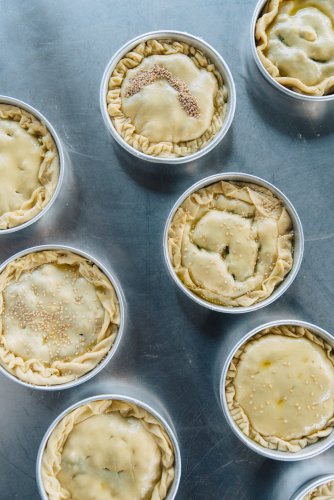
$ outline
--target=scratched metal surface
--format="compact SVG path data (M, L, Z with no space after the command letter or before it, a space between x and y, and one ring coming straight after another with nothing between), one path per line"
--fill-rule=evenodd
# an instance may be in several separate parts
M55 126L69 152L72 164L66 175L61 196L45 217L30 228L9 236L0 236L0 261L24 248L38 244L67 243L92 253L115 271L126 294L129 319L121 349L107 368L92 381L71 390L51 394L30 390L0 377L0 499L38 499L34 471L37 448L47 427L59 412L82 397L93 395L101 383L112 391L119 381L132 385L134 393L141 387L151 391L167 409L178 433L182 453L183 471L178 498L188 500L241 499L269 499L286 500L305 481L317 475L332 472L334 449L310 461L290 464L271 461L258 456L243 446L227 427L218 402L219 370L230 348L250 328L264 321L288 316L309 320L334 333L333 241L334 235L334 157L333 124L317 106L298 105L278 95L260 75L251 60L248 29L255 2L248 0L175 0L152 2L148 0L59 0L55 2L39 0L0 0L0 92L29 102L43 113ZM271 306L256 313L234 317L205 310L182 295L171 281L164 266L161 244L164 222L174 201L189 185L207 175L232 170L253 173L273 182L294 202L303 222L306 241L305 256L299 276L285 295ZM105 65L115 50L133 36L155 29L184 30L202 37L220 51L232 70L237 88L237 111L231 131L216 150L200 161L189 165L147 167L125 154L114 144L103 125L98 102L99 85Z

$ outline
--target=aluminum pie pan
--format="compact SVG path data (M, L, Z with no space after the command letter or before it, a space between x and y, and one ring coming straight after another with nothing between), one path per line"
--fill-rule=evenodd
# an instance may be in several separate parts
M197 303L209 309L219 312L234 314L245 313L255 311L264 307L270 304L280 297L289 287L292 283L297 275L302 261L304 248L304 236L301 222L296 210L290 201L280 190L270 183L259 177L249 174L234 172L227 172L210 176L194 184L179 197L169 214L165 226L163 238L163 247L165 262L168 270L172 278L177 285L186 295ZM205 300L195 294L184 285L175 272L170 259L168 248L168 230L176 211L188 196L202 188L221 180L228 181L246 182L256 184L268 189L274 193L283 203L288 212L293 224L294 240L294 247L293 264L291 269L279 286L275 288L272 294L264 300L247 307L229 307L215 304Z
M22 224L6 229L0 229L0 235L16 232L29 226L41 218L51 208L59 194L63 182L65 166L65 158L62 143L57 133L49 121L36 109L30 105L18 99L8 96L0 95L0 104L11 104L20 108L30 113L46 126L47 129L50 133L55 143L58 152L59 162L59 176L56 188L48 204L37 214L32 218Z
M303 500L304 496L311 492L318 487L322 485L331 481L334 481L334 474L329 474L327 475L318 476L318 477L311 480L306 483L300 488L297 491L290 499L291 500Z
M69 413L80 406L99 400L119 400L132 403L144 409L155 417L166 431L173 445L174 450L175 472L174 479L167 496L165 500L174 500L176 496L180 481L181 475L181 455L178 441L175 433L165 418L155 409L147 403L130 396L119 394L102 394L84 399L72 405L63 411L52 423L47 430L42 440L38 451L36 463L36 479L40 495L43 500L50 500L44 489L41 470L43 454L48 440L56 425Z
M322 96L315 96L304 94L299 93L288 88L284 86L275 80L264 67L257 53L256 48L257 48L256 44L255 33L257 20L258 20L264 7L268 4L269 0L259 0L254 11L251 23L250 30L250 37L251 51L257 66L261 73L270 84L277 89L286 95L300 101L313 102L317 102L334 101L334 93L328 95Z
M327 437L319 439L316 443L307 445L305 448L295 453L269 449L262 446L244 434L238 426L231 415L227 403L225 389L227 373L233 358L242 345L246 343L251 338L263 330L271 327L287 325L304 327L310 330L310 331L324 340L334 348L334 337L328 332L314 324L294 319L286 319L269 322L260 325L249 332L236 344L229 354L222 371L219 390L221 403L224 415L233 433L238 437L241 442L253 451L265 457L276 460L289 462L305 460L315 457L328 449L334 444L334 434L333 430Z
M80 385L89 380L100 372L109 362L116 352L121 342L125 327L126 313L126 305L123 291L117 279L110 273L106 267L99 262L96 258L85 252L72 246L60 245L40 245L20 251L9 258L0 266L0 275L9 263L28 254L48 250L60 250L69 251L79 255L94 263L106 276L111 283L115 291L119 303L120 315L120 325L114 342L109 351L106 355L92 370L77 378L64 384L48 385L39 385L31 384L20 379L6 370L6 368L0 364L0 372L13 381L23 386L33 389L44 391L55 391L67 389Z
M100 108L105 125L112 136L118 143L122 147L138 159L145 160L152 163L167 164L181 164L196 160L203 156L216 147L227 133L232 123L235 111L236 103L236 93L234 81L230 70L222 56L210 45L202 39L186 32L170 30L159 30L146 33L136 37L129 41L120 48L109 61L103 75L100 88ZM108 113L106 98L108 90L108 85L110 77L115 67L121 58L128 52L140 43L144 42L151 39L173 39L182 41L199 49L209 57L223 77L224 83L228 93L227 108L222 127L214 137L205 147L194 153L183 157L168 158L151 156L140 151L129 145L116 130Z

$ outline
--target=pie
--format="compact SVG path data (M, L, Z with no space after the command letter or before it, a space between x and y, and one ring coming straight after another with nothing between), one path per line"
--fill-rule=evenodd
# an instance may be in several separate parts
M36 117L21 108L8 104L0 103L0 230L15 227L33 218L43 210L50 201L57 187L59 176L59 158L57 148L49 131Z
M268 328L257 334L240 347L232 360L228 370L225 386L226 400L231 416L244 434L263 447L288 452L296 452L330 434L334 425L334 358L333 347L305 327L285 325Z
M144 409L132 403L120 400L97 400L79 407L67 414L58 424L50 435L43 455L41 472L44 488L50 500L72 499L77 500L161 500L166 498L174 477L174 449L168 434L156 418Z
M192 154L206 146L222 127L226 110L227 92L221 74L205 55L198 49L180 41L164 39L165 40L150 40L141 43L124 56L117 64L110 78L107 95L108 113L117 132L130 146L148 155L159 157L182 157Z
M114 288L103 272L94 264L85 258L69 251L57 250L47 250L28 254L9 263L0 275L0 363L11 374L23 381L35 385L48 385L63 384L73 380L92 370L106 355L113 345L118 332L120 321L119 303Z
M241 182L220 181L203 188L187 197L177 210L170 225L168 233L168 245L170 261L177 276L188 289L208 302L229 307L237 307L250 306L269 297L291 269L293 260L293 239L292 222L284 205L271 191L258 185Z
M320 485L304 496L302 500L333 500L334 498L334 481L330 481Z
M297 92L308 95L319 96L330 94L334 91L334 0L270 0L266 5L261 16L257 21L255 35L257 47L257 53L264 67L277 82Z

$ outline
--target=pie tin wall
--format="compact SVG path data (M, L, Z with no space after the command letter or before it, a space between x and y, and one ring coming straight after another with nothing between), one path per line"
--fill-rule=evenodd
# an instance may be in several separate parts
M153 3L148 1L60 0L56 2L11 0L1 3L0 30L1 93L22 99L42 112L55 127L71 158L59 196L49 212L31 227L0 238L0 261L27 247L43 244L63 244L82 249L95 257L116 275L124 292L128 308L128 320L122 343L108 366L93 379L78 387L53 393L30 390L1 376L0 500L38 500L35 476L35 464L38 447L47 428L58 414L71 404L98 393L116 392L115 386L122 382L152 393L168 411L179 439L182 457L182 477L177 498L183 500L216 500L236 498L243 500L287 500L302 484L316 476L333 472L334 447L314 459L294 463L276 462L257 455L242 444L231 431L223 416L219 400L220 369L230 350L242 336L260 323L290 317L311 322L334 333L333 305L334 171L334 120L327 119L322 103L293 100L267 83L256 66L250 49L249 28L256 2L245 0L175 1ZM224 315L205 309L186 297L171 280L164 263L162 241L165 221L176 199L192 184L207 176L228 171L246 172L262 177L277 186L293 203L302 221L305 237L304 259L296 280L282 297L262 310L242 315ZM214 151L194 163L177 166L152 165L138 161L115 144L103 123L99 108L99 88L105 66L117 49L134 36L157 29L173 29L188 32L203 38L222 54L233 74L237 93L236 115L229 133Z

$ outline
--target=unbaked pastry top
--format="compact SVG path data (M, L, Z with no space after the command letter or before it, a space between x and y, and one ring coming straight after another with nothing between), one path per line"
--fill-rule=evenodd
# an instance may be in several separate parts
M182 204L175 213L168 232L168 243L170 259L177 275L187 288L209 302L232 307L249 306L270 296L274 289L291 269L293 258L293 237L291 220L281 201L270 190L248 183L220 181L191 194Z
M334 0L271 0L266 6L262 15L257 22L256 29L257 52L266 70L281 84L303 94L316 95L320 96L332 93L334 88Z
M91 370L101 360L111 347L115 339L119 324L119 304L114 290L110 282L97 266L80 256L69 251L44 251L30 254L11 262L0 275L0 316L1 335L0 340L0 362L10 373L31 384L44 385L65 383Z
M57 186L59 175L59 159L56 146L47 128L31 114L15 106L0 103L0 230L10 228L21 224L36 216L49 202Z
M174 478L174 449L169 437L160 423L147 411L133 404L122 401L100 400L81 406L65 416L50 435L42 460L42 477L44 486L50 500L57 500L68 498L75 500L161 500L165 498Z
M334 481L331 481L326 483L322 484L303 497L303 500L333 500L334 498Z

